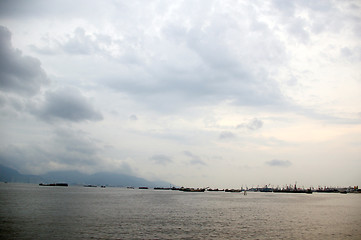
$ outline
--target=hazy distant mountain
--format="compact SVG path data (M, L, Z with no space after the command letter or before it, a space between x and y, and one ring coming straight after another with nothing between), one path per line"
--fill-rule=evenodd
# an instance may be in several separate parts
M77 171L53 171L45 174L41 175L42 178L46 180L47 183L60 182L64 182L68 183L72 185L79 184L89 184L85 182L88 175L81 173Z
M41 177L36 175L27 175L21 174L17 171L11 168L6 167L2 165L0 165L0 181L5 182L14 182L33 183L37 183L42 182L45 180Z
M101 185L116 186L132 186L137 187L141 186L154 187L169 187L170 183L165 182L161 181L149 181L145 179L133 176L122 174L103 172L92 174L90 175L81 173L77 171L57 171L49 172L45 174L39 176L33 175L25 175L21 174L15 170L4 166L0 165L0 181L7 182L42 183L66 182L72 185L81 184Z
M70 184L84 184L99 185L122 186L136 186L134 187L144 186L153 187L161 185L162 186L169 186L169 183L161 182L154 182L148 181L142 178L137 177L124 174L111 173L107 172L102 172L89 175L81 173L77 171L57 171L55 172L50 172L41 176L49 182L66 182Z

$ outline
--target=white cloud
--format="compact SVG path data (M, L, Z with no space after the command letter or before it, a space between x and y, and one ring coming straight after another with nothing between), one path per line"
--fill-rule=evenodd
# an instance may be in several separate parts
M360 52L361 22L359 16L360 3L356 1L287 1L277 0L265 3L260 1L242 2L212 1L183 2L151 1L112 2L94 1L24 1L0 1L1 32L0 107L2 161L25 170L67 169L71 168L89 171L100 169L127 170L152 178L161 177L176 184L208 185L208 181L228 187L230 183L267 184L283 184L296 179L312 184L323 178L337 185L350 184L360 180L358 172L360 120L358 114L361 108ZM338 183L329 172L337 171L346 157L351 167L350 174L342 176ZM316 172L320 165L329 167L322 173ZM270 166L289 166L287 174L283 169ZM261 159L279 159L292 159L265 162ZM237 174L246 165L247 173ZM301 169L307 167L307 175ZM336 142L343 147L334 147Z

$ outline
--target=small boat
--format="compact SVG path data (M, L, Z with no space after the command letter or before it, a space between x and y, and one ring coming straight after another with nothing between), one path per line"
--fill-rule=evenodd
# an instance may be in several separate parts
M139 187L139 189L148 189L148 187Z
M225 192L230 192L237 193L242 192L242 189L225 189Z
M54 183L48 184L44 183L40 183L39 186L63 186L67 187L69 185L66 183Z
M178 190L185 192L203 192L206 190L203 188L181 188Z
M160 187L154 187L154 190L171 190L170 186L169 188L161 187Z
M226 191L223 189L217 189L219 188L214 189L208 188L207 191L212 191L216 192L221 191Z

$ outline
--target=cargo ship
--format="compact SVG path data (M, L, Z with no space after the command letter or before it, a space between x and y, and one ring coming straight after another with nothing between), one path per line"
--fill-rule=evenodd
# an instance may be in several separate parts
M68 183L52 183L48 184L44 183L40 183L39 186L61 186L68 187Z

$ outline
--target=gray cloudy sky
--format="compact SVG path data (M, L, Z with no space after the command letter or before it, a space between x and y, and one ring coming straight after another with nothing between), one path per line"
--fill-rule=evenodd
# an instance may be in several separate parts
M361 185L361 47L361 1L290 1L286 0L260 1L49 1L2 0L0 6L0 163L26 173L37 174L52 170L77 170L89 173L100 171L125 172L152 180L160 179L186 186L236 187L268 184L281 185L297 182L302 185Z

